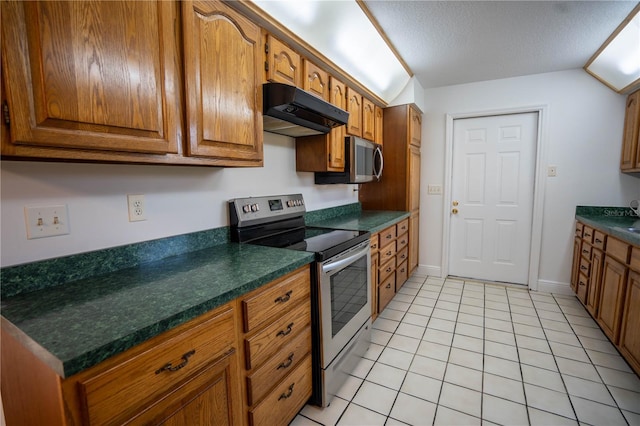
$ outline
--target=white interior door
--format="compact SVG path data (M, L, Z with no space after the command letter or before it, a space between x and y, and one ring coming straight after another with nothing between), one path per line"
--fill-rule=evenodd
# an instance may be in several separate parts
M538 113L528 113L460 119L454 120L453 133L452 202L450 210L450 248L449 271L451 275L486 280L527 284L531 238Z

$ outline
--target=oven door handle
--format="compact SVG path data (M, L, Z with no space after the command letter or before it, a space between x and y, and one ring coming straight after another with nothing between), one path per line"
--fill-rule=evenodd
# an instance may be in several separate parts
M326 264L322 266L322 273L328 273L336 269L339 269L346 265L350 264L355 260L359 258L369 250L369 246L350 256L340 260Z

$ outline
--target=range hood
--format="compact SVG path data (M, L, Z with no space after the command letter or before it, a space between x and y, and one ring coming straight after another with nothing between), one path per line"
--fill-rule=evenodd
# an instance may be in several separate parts
M293 137L297 137L330 133L331 128L346 124L348 119L349 113L319 98L314 95L296 87L280 83L264 83L263 88L263 112L264 130L269 132Z

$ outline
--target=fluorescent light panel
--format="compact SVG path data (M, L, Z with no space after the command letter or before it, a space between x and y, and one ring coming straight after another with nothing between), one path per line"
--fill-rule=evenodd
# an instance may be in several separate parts
M257 5L328 58L362 84L385 101L390 102L398 96L409 80L410 76L357 3L353 0L336 1L306 0L289 1L281 0L253 0Z

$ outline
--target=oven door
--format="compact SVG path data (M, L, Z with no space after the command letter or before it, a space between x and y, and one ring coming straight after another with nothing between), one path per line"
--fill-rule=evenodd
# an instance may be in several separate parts
M369 241L366 241L323 262L318 263L318 271L320 287L320 296L319 305L321 322L322 356L322 368L326 368L349 342L363 325L370 318L371 312L371 261Z

